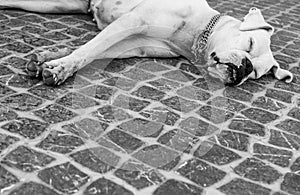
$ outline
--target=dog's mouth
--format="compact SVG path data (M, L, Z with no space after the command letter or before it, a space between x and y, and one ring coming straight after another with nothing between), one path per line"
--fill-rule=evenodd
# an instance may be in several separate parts
M223 63L219 61L219 60L208 68L209 74L213 77L221 79L223 83L227 86L234 86L238 85L242 83L247 79L249 74L253 71L253 66L251 62L248 58L243 58L245 59L242 59L241 65L238 66L232 63Z

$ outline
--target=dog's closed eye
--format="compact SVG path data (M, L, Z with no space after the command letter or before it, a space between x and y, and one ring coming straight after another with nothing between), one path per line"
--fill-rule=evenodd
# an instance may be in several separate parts
M250 37L248 42L250 42L248 44L249 46L247 50L246 50L249 54L253 49L254 43L254 39L251 37Z

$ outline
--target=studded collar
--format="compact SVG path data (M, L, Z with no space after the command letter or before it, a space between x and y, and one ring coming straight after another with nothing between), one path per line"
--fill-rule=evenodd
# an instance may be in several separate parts
M224 14L217 14L211 18L209 22L206 26L204 30L195 38L191 50L192 48L192 51L194 59L190 61L194 64L196 64L200 62L203 62L203 52L206 48L207 46L208 40L214 29L216 25L222 16L224 16Z

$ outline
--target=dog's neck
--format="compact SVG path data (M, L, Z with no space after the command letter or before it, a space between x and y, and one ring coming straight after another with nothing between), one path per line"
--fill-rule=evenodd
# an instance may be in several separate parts
M240 22L234 18L233 17L221 14L218 14L217 19L216 20L216 16L213 17L205 28L203 31L203 29L198 32L197 36L194 37L193 45L191 47L191 53L194 55L190 55L188 58L193 64L204 65L207 63L208 55L210 51L214 44L213 37L217 34L229 23L235 22L233 23ZM207 34L206 31L207 33L207 28L213 29ZM210 23L214 23L214 25L210 27ZM204 41L202 40L205 39Z

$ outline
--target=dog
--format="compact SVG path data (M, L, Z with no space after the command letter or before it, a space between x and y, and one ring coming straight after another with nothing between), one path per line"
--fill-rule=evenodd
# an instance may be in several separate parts
M29 75L38 77L42 75L44 82L49 85L59 85L80 69L97 59L106 59L140 57L172 57L183 56L198 67L206 67L209 75L220 80L226 85L239 85L248 79L257 79L271 71L277 79L283 79L290 83L293 79L293 74L287 70L281 69L279 65L274 58L270 46L270 38L275 29L266 22L260 10L252 7L242 21L229 16L221 14L209 6L205 0L82 0L1 0L0 8L19 8L28 11L46 13L91 13L101 32L91 40L72 52L68 50L63 50L56 53L35 55L27 64L27 70Z

